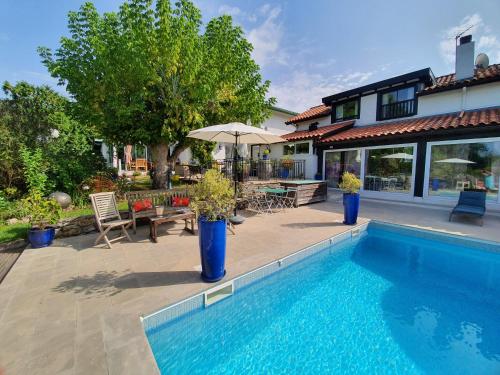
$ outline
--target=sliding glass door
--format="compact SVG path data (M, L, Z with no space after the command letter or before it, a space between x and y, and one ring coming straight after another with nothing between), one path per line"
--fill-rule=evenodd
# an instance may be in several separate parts
M334 188L338 188L341 181L342 174L347 171L354 174L360 179L361 165L361 150L359 150L331 151L325 152L325 177L328 187Z

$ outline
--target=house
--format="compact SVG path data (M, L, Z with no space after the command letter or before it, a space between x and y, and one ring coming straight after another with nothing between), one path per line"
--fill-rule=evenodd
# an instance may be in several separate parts
M487 203L490 208L500 210L500 64L488 65L483 53L474 61L474 42L470 35L460 38L456 50L455 73L435 78L431 68L426 68L322 98L322 103L288 119L287 124L295 127L295 131L283 136L289 142L272 146L273 157L289 154L296 158L307 158L308 177L317 173L327 181L330 188L338 188L342 173L346 170L356 174L362 181L361 195L374 198L444 204L455 204L460 191L466 189L479 189L487 191Z

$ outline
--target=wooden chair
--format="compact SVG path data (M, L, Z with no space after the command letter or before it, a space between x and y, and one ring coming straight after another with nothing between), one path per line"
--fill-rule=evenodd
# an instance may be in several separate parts
M130 241L132 241L126 229L132 225L132 219L122 220L117 205L114 192L104 192L102 193L90 194L92 204L95 215L96 221L100 234L95 242L95 246L103 239L111 250L111 242L126 238ZM120 226L122 235L112 239L108 239L107 235L110 230Z

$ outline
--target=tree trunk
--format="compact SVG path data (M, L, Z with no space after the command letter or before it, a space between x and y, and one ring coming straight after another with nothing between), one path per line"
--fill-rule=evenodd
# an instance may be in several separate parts
M166 188L167 179L168 161L168 156L169 146L166 144L159 144L151 146L152 153L152 157L154 164L155 171L153 177L153 189L159 189Z

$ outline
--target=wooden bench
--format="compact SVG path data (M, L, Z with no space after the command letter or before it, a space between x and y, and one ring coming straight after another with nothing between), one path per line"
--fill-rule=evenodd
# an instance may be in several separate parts
M126 199L128 203L129 215L133 222L133 229L136 234L136 220L142 218L149 218L157 216L155 207L163 205L166 207L172 207L173 198L176 197L184 198L188 196L186 189L173 189L169 190L165 189L159 190L134 191L126 193ZM150 200L153 208L139 211L134 210L134 206L138 201Z

